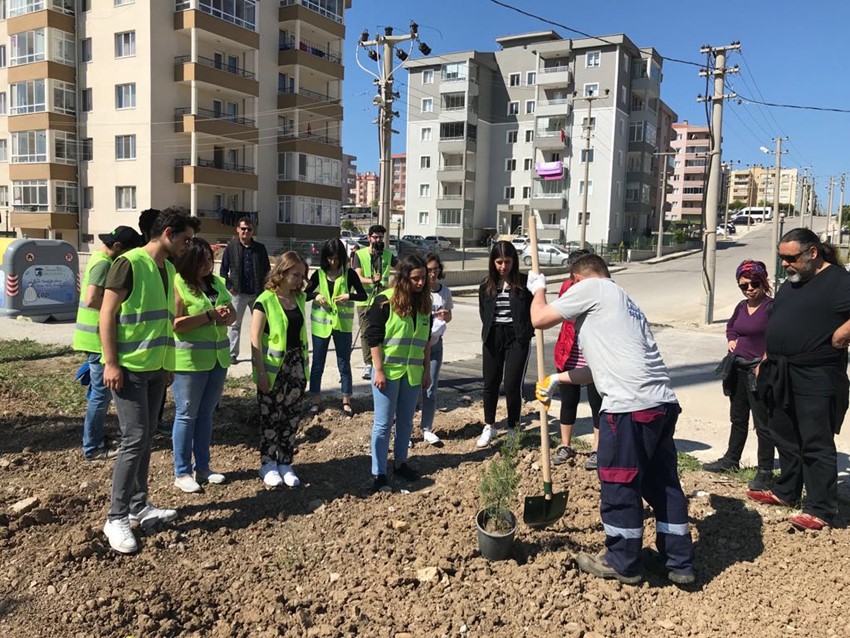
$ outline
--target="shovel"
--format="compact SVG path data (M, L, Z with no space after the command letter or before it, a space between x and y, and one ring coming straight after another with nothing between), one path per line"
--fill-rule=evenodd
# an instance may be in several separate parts
M524 523L531 527L540 528L548 526L560 519L565 512L568 498L568 492L553 494L550 463L550 445L549 436L547 406L541 402L540 413L541 464L543 476L543 496L529 496L525 498L523 517ZM539 261L537 235L537 216L532 213L529 217L528 232L531 250L532 267L534 271L539 272ZM538 380L546 377L543 332L540 328L535 331L536 345Z

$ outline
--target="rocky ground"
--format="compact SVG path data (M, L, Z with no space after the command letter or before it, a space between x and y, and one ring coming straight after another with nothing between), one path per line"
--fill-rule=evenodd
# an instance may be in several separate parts
M0 636L19 636L434 636L737 636L850 635L850 534L845 528L850 508L843 496L840 528L798 534L783 522L788 511L747 503L740 476L712 476L695 469L682 470L696 545L697 584L681 589L652 574L637 588L599 580L578 572L575 553L601 550L597 479L578 464L554 470L556 491L569 490L568 513L548 530L534 530L520 525L510 560L492 564L479 555L474 524L480 468L499 449L475 450L474 439L480 431L480 403L447 390L441 394L436 426L446 445L440 449L416 442L411 461L425 476L412 486L396 484L394 493L368 496L370 419L367 397L355 397L356 418L346 421L331 396L317 417L304 420L296 466L304 486L295 490L266 491L259 480L253 393L245 381L229 382L215 421L213 467L227 474L227 482L198 494L183 494L173 487L170 441L157 439L150 472L151 500L181 512L175 524L140 531L141 551L133 557L110 552L101 531L109 500L111 464L83 462L79 448L83 409L82 390L66 380L81 360L73 355L0 358ZM542 493L534 431L529 431L520 463L523 478L514 510L521 516L523 496ZM653 522L648 518L645 539L653 539Z

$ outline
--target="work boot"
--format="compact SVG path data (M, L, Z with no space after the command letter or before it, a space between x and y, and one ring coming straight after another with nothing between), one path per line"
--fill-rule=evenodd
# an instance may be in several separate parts
M595 556L580 551L576 558L579 568L583 571L604 579L615 579L625 584L636 585L640 583L644 578L641 574L630 576L623 575L618 572L605 561L604 555Z
M759 469L752 481L749 482L748 486L749 490L758 491L769 491L773 484L773 474L772 470L766 470Z
M666 565L666 560L656 551L650 548L644 548L641 552L641 557L643 565L648 569L665 577L672 582L681 585L694 583L696 579L695 571L691 568L686 570L671 570Z
M715 473L720 473L732 470L736 470L739 469L739 462L731 459L725 456L724 456L716 461L704 464L703 466L703 470Z

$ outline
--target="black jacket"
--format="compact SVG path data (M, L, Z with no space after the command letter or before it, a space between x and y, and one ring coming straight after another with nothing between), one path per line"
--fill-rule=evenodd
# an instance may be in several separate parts
M244 248L238 237L229 241L225 249L221 264L220 274L225 280L228 290L235 290L236 294L240 294L241 286L241 271ZM266 276L270 270L270 262L265 245L252 239L254 280L253 294L258 295L263 291Z
M531 322L530 311L532 296L530 292L526 287L527 279L527 274L520 274L520 282L522 287L518 290L512 289L510 293L511 316L513 321L513 327L518 341L530 341L535 332ZM494 323L496 308L496 292L488 294L486 280L479 286L479 310L482 323L482 341L486 341L488 335Z

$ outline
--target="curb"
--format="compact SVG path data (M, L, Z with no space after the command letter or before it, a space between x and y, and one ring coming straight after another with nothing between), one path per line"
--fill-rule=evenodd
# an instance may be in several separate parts
M635 263L656 264L696 254L704 252L702 248L698 248L665 255L659 258L654 258L637 262L632 262Z

